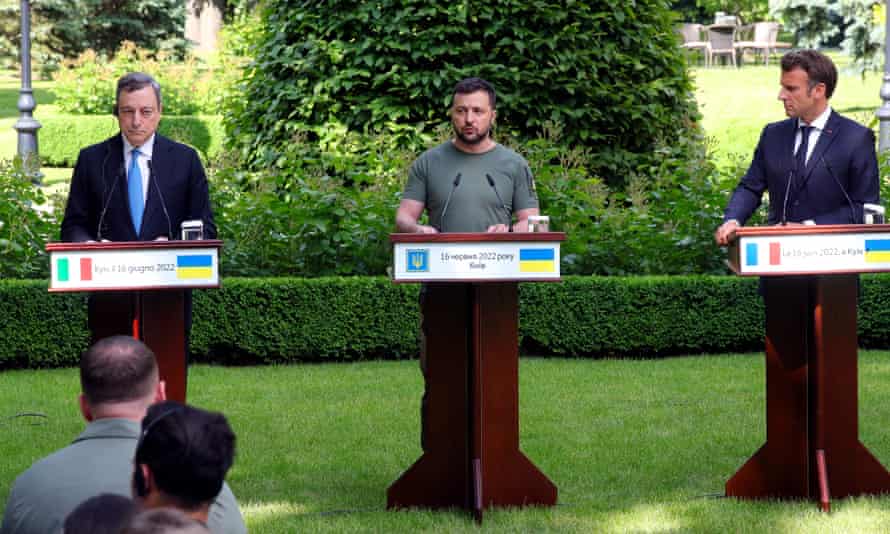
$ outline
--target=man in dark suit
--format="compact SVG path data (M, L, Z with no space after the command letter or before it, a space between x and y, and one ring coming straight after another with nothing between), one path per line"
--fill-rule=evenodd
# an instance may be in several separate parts
M72 242L108 240L113 241L142 241L160 239L174 239L179 235L181 223L186 220L203 220L205 238L216 238L216 231L210 207L207 180L201 163L194 149L156 134L162 111L160 86L152 77L141 73L130 73L118 80L115 106L112 113L118 118L121 134L81 150L75 167L61 230L62 241Z
M204 237L215 240L217 233L210 206L207 178L196 151L190 147L173 141L156 133L162 111L161 86L150 76L143 73L129 73L118 80L115 105L112 111L119 123L120 134L80 151L73 174L66 208L61 227L61 239L67 242L102 241L142 241L179 239L181 222L189 220L202 220ZM92 295L89 302L89 325L94 343L100 339L115 334L132 334L131 318L134 302L130 293L103 293ZM191 323L191 293L186 291L184 300L185 344L187 355ZM103 311L100 319L97 310L101 307Z
M779 100L783 102L788 119L767 125L763 130L750 167L733 193L724 214L724 223L714 232L717 245L727 245L733 238L738 227L744 224L760 204L763 192L769 190L768 223L773 224L803 223L808 224L847 224L863 222L863 204L879 202L879 186L874 134L871 130L834 112L828 104L837 83L837 69L828 57L812 49L788 52L782 59Z

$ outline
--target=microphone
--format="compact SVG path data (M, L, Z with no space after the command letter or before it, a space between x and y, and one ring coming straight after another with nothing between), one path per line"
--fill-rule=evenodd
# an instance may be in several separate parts
M453 182L453 185L446 199L443 209L442 213L439 220L439 226L438 231L443 232L444 225L446 213L448 208L454 192L459 185L462 177L460 171L456 176Z
M789 170L785 192L783 200L781 223L783 226L787 224L787 206L790 190L790 186L792 181L792 177L794 172L793 170Z
M97 227L97 241L102 241L102 234L103 222L118 182L125 177L124 163L121 162L110 192L106 198L102 209ZM104 183L104 163L103 165L103 185Z
M153 184L158 194L162 209L165 215L167 221L168 231L168 239L173 241L172 227L171 220L169 216L165 201L160 188L153 176L152 160L147 158L146 162L149 170L149 182Z
M823 156L820 157L820 160L826 168L831 176L834 180L842 192L847 202L851 212L851 221L853 224L857 224L856 212L852 201L847 192L843 186L834 173L831 167Z
M490 175L486 173L486 178L489 184L494 191L497 198L501 205L501 208L506 212L507 216L507 223L508 231L511 232L513 231L512 224L512 211L508 208L499 194L495 184L494 179Z

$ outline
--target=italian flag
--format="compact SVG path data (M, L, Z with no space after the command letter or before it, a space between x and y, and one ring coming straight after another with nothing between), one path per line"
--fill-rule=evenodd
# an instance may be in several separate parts
M70 258L58 258L56 261L56 278L58 282L68 282L73 280L71 276L71 263ZM92 258L79 258L79 281L92 281Z

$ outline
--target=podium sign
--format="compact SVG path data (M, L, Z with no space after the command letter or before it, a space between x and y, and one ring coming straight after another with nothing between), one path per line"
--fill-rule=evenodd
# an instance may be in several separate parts
M730 248L730 260L736 273L743 276L760 276L802 274L826 274L880 272L890 271L890 227L883 225L827 225L823 226L782 226L763 228L743 228L739 230L736 242Z
M394 260L393 279L400 282L417 281L555 281L560 279L560 246L558 233L508 233L504 234L440 234L448 236L447 240L423 234L399 235L403 241L394 242Z
M55 248L49 249L51 266L50 292L141 289L206 288L219 287L219 266L218 247L196 246L183 247L184 242L170 242L171 248L127 248L116 242L114 247L86 248L79 243L77 249Z

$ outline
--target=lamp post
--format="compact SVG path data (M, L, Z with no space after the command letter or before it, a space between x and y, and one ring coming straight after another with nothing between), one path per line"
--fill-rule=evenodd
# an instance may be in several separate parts
M41 126L40 122L33 118L32 113L36 106L31 85L30 22L30 0L21 0L21 43L20 52L21 74L21 89L17 104L20 115L14 126L18 133L17 144L17 154L21 158L23 169L37 183L41 177L39 166L37 131Z
M879 135L879 151L882 152L890 147L890 0L885 0L885 40L884 51L885 60L883 81L880 91L880 96L884 104L877 110L876 115L880 122Z

